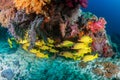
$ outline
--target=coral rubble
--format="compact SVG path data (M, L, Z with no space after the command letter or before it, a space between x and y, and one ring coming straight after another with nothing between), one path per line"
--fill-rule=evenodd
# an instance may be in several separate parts
M120 69L118 68L120 67L110 62L100 62L95 65L98 65L104 67L102 68L94 68L93 71L94 73L101 76L106 76L104 77L110 78L114 76L119 73Z

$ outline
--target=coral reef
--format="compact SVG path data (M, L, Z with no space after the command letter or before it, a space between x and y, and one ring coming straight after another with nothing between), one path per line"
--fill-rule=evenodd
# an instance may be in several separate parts
M80 9L81 7L86 8L88 3L88 0L0 0L0 22L3 27L7 28L10 34L6 39L1 38L1 36L5 36L5 31L0 27L0 33L3 33L0 36L0 40L2 40L5 42L0 42L0 79L4 80L8 79L9 80L75 80L116 80L120 80L120 59L111 59L117 55L113 50L108 38L107 37L105 28L107 23L104 18L100 17L100 18L93 14L89 12L84 12Z
M86 0L13 0L14 5L13 6L12 8L8 9L3 9L0 13L1 18L0 21L4 27L7 27L9 31L14 38L22 47L25 50L35 54L37 57L46 58L50 57L52 54L56 58L57 56L61 56L67 58L77 60L82 60L86 62L91 61L99 57L110 57L114 55L115 55L109 42L106 35L105 28L106 23L107 23L104 18L99 18L97 17L93 14L89 12L84 12L79 8L82 7L86 8L87 6L88 1ZM9 41L8 40L10 47L12 48L11 42Z

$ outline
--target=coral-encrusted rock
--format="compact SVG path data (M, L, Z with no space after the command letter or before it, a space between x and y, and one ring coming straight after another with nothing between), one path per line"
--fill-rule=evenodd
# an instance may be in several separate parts
M9 8L13 6L13 0L0 0L0 10Z
M93 72L98 75L108 77L106 78L111 78L116 75L118 75L120 70L118 65L114 64L110 62L104 62L102 63L103 62L99 63L96 65L104 67L102 68L97 68L93 69Z
M12 79L14 75L13 71L11 69L7 69L3 71L2 70L1 76L5 78L7 78L7 80L12 80Z

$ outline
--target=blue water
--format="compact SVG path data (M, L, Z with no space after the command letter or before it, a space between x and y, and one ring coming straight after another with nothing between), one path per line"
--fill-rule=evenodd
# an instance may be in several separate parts
M107 25L106 29L108 34L119 34L120 36L120 0L89 0L89 3L87 8L82 10L84 11L88 11L93 13L97 16L99 17L103 17L107 20L107 24L106 27Z
M10 48L10 47L7 40L9 40L7 39L11 37L9 34L7 29L2 27L0 27L0 54L6 53L9 54L13 53L17 50L18 44L17 46L15 42L13 42L13 48Z

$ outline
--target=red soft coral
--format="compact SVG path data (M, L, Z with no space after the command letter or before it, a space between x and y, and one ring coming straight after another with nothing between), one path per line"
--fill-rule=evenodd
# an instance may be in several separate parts
M105 27L106 22L104 18L99 18L99 20L95 22L90 22L92 21L88 22L88 28L94 33L98 32L99 31L102 29L106 28Z

